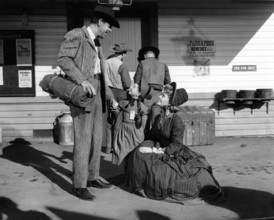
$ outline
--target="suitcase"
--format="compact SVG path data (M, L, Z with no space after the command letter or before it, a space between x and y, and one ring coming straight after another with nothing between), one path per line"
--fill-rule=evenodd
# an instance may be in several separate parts
M178 112L183 121L185 126L184 137L183 143L187 146L192 146L211 145L214 143L215 139L215 112L212 110L204 107L194 106L181 106L179 111Z

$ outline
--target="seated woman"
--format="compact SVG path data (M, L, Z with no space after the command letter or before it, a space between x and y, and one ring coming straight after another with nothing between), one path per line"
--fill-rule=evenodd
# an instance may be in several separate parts
M175 112L179 109L175 106L181 105L184 101L182 90L176 90L176 83L171 83L166 87L164 91L159 97L159 101L152 106L152 121L151 119L152 126L149 135L149 139L145 141L132 152L129 155L128 161L129 185L131 192L140 193L144 196L153 199L161 200L168 199L173 199L183 201L190 199L199 198L203 200L210 201L223 197L223 191L213 176L210 164L206 161L204 156L191 150L183 144L184 128L184 124L180 116ZM175 107L171 108L172 103Z

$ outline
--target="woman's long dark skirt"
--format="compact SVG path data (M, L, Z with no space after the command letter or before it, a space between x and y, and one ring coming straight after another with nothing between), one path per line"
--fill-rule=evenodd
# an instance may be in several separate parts
M198 197L208 201L214 200L216 198L222 193L222 191L218 183L213 176L211 167L204 157L186 147L179 153L173 156L168 156L167 154L141 153L138 146L134 151L130 153L128 160L129 186L132 192L136 192L142 189L149 198L153 199L162 200L170 197L174 199L182 201L183 200L196 198Z

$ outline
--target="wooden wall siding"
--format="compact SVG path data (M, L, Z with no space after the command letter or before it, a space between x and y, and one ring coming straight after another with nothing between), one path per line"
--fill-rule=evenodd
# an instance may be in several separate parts
M176 1L159 1L159 45L161 52L160 59L167 63L171 71L172 80L178 82L178 87L182 87L186 88L188 92L217 92L223 89L244 89L273 88L274 82L274 13L274 2L251 2L229 1L225 0L213 1L194 0ZM214 40L216 45L215 57L210 59L210 76L194 77L194 59L189 58L188 49L188 44L189 40ZM257 65L257 71L251 72L232 72L233 65Z
M21 99L23 98L0 98L0 126L3 130L3 141L8 141L12 140L16 138L23 138L29 140L33 139L33 130L52 130L54 126L53 124L57 116L63 111L69 110L69 108L58 99L52 99L48 97L27 98Z
M218 102L214 99L215 93L193 93L189 95L189 101L183 105L195 105L204 107L212 109L215 113L215 121L216 137L239 136L274 136L274 101L269 102L268 111L267 110L266 103L257 109L251 109L245 106L240 106L239 109L234 111L233 108L226 106L223 102L218 109Z
M39 6L35 6L35 2L28 7L28 24L23 26L22 20L22 16L23 6L20 7L20 5L12 7L0 7L0 29L4 30L31 29L35 31L35 66L36 88L36 96L47 96L47 94L42 91L39 85L40 80L42 79L44 75L55 72L56 70L56 64L57 54L62 40L64 35L67 31L66 10L65 3L59 4L51 2L46 2L42 4L38 2Z
M192 66L181 67L177 66L169 66L171 74L172 81L176 81L179 88L185 88L188 92L192 93L203 92L218 92L225 89L233 89L237 90L250 89L255 90L259 88L273 88L274 84L274 69L270 71L260 71L260 73L256 72L232 72L231 69L233 67L226 67L210 66L210 76L198 77L193 76L194 67Z
M0 98L0 126L3 130L3 141L9 141L19 137L29 140L33 140L33 130L52 130L55 119L61 112L69 110L69 108L58 99L52 99L48 97L38 97L34 98ZM219 111L218 104L214 98L215 94L213 93L189 93L189 101L184 104L190 106L199 106L212 109L215 113L215 131L216 137L237 136L274 136L274 100L269 103L268 113L265 103L261 108L250 110L252 109L246 107L239 110L234 110L222 103Z

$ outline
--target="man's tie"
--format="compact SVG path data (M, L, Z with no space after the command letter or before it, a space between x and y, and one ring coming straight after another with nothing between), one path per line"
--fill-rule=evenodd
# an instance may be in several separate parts
M95 46L100 47L101 46L100 42L98 38L95 38L94 40Z

